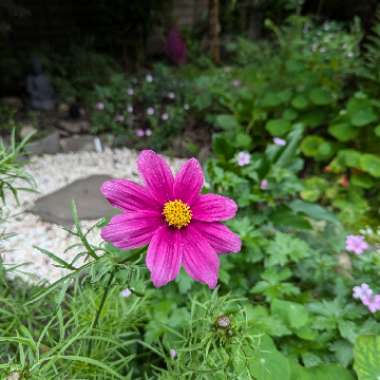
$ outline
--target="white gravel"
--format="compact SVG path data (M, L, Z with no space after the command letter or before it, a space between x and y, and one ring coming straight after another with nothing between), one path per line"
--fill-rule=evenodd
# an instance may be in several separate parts
M52 155L34 156L26 166L25 171L34 178L36 192L19 192L20 205L18 207L14 200L9 198L6 207L2 209L8 216L1 226L1 230L13 235L1 242L1 257L6 268L20 266L8 274L12 277L19 276L30 282L46 281L50 283L55 281L67 273L65 269L55 267L52 260L38 251L33 245L50 251L69 262L78 251L72 250L65 253L65 249L72 244L77 243L78 239L67 232L60 226L41 221L39 217L24 211L31 207L36 199L42 196L55 191L78 179L97 174L103 174L110 175L116 178L126 178L138 181L136 165L137 152L126 149L112 150L108 149L101 153L91 152L84 152ZM94 244L100 243L99 230L95 229L89 236L89 241ZM171 166L177 170L182 160L169 160ZM85 228L92 226L95 221L84 221L80 223Z

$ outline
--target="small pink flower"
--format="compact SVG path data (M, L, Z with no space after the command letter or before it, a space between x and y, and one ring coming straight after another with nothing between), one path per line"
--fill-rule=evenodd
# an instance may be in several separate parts
M137 137L143 137L145 134L144 130L142 129L137 129L135 132Z
M365 283L363 283L359 286L355 286L353 289L353 298L362 300L368 298L372 296L373 292L369 285Z
M267 190L268 188L268 181L265 179L263 179L260 183L260 189L263 190Z
M170 356L173 360L174 359L177 357L177 353L175 349L170 349Z
M251 159L251 155L247 152L246 151L242 151L238 153L237 158L237 162L239 166L245 166L249 164Z
M120 292L120 296L125 297L123 298L128 298L132 293L130 289L128 288L125 289Z
M146 264L151 274L151 278L155 287L160 287L175 279L179 273L181 266L196 281L207 284L211 288L216 287L219 270L219 254L240 251L241 247L240 238L221 223L235 216L237 209L235 202L229 198L215 194L200 194L204 181L203 171L198 161L193 158L184 163L178 173L174 177L166 162L155 151L143 150L138 157L138 169L144 181L144 186L125 179L115 179L107 181L101 187L102 193L113 206L121 209L122 213L111 218L109 224L101 230L102 239L110 242L117 248L128 250L148 245L146 260Z
M380 295L379 294L371 296L370 296L362 300L363 304L367 306L368 310L372 313L374 313L380 310Z
M348 235L346 238L346 247L345 247L347 251L355 253L357 255L361 255L364 251L368 249L369 246L366 241L365 241L363 236L359 235Z
M274 137L273 140L274 144L278 145L279 146L285 146L286 144L286 140L276 137Z
M154 115L155 111L153 107L148 107L146 111L147 115L151 116Z
M145 133L146 137L147 135L148 137L152 135L152 130L150 129L146 129Z
M103 102L100 101L96 103L95 108L100 111L103 110L104 110L105 106Z
M240 87L241 85L241 81L239 79L235 79L232 81L232 85L235 87Z
M161 119L164 121L166 121L170 118L169 117L168 113L164 113L161 115Z

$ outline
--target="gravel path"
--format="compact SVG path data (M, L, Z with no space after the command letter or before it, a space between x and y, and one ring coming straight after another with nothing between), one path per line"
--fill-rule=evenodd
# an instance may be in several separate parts
M32 157L24 170L34 178L37 192L23 192L19 193L20 206L11 198L4 209L5 213L10 215L2 225L2 230L13 235L1 242L1 256L6 268L22 265L15 270L9 273L11 277L20 276L30 282L36 282L43 281L52 282L67 274L65 270L54 266L52 260L38 251L33 245L50 251L66 260L72 259L77 251L71 250L65 253L65 249L72 244L76 243L77 239L67 232L60 226L41 221L39 217L24 211L31 208L37 198L55 191L76 180L95 174L104 174L119 178L126 178L138 181L136 165L137 152L126 149L114 150L112 151L108 149L101 153L90 152L37 156ZM94 230L89 236L89 241L93 243L100 243L99 230ZM169 160L171 166L177 170L182 160ZM84 221L80 224L85 228L93 225L95 221Z

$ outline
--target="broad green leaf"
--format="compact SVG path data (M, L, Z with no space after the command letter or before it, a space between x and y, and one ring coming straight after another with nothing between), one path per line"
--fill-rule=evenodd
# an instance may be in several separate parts
M291 124L288 120L282 119L274 119L269 121L268 121L266 125L266 129L274 136L282 136L289 132L291 128Z
M356 339L354 350L354 368L358 376L359 380L380 380L380 336L361 336Z
M271 306L272 315L278 316L293 329L297 329L302 327L306 325L309 321L309 314L304 305L297 303L293 302L274 299Z
M292 101L291 103L293 107L299 110L303 110L307 108L309 104L309 102L306 96L302 95L297 95Z
M248 149L251 147L252 143L252 139L248 134L242 133L238 133L236 136L235 142L235 146L239 148Z
M324 220L329 221L333 223L339 223L339 222L335 215L317 204L313 203L305 202L301 200L295 200L290 202L289 206L295 211L304 213L310 217L317 220Z
M342 122L344 123L342 123L334 124L329 127L328 130L330 134L340 141L345 142L352 140L357 137L358 133L358 129L352 126L351 124Z
M374 111L373 107L369 99L365 96L360 97L356 96L349 100L347 107L347 112L351 122L354 126L358 127L362 127L378 120L378 118Z
M379 125L374 129L374 133L376 134L376 136L380 137L380 125Z
M323 139L322 137L313 135L315 136L309 136L305 137L301 144L301 150L304 155L308 157L312 157L317 160L325 160L332 156L334 152L333 147L330 143Z
M362 154L360 160L360 168L364 171L370 174L375 177L380 177L380 157L376 156L372 154Z
M218 115L216 118L216 125L226 130L237 128L241 127L240 126L239 122L236 120L235 116L231 115Z
M267 335L263 334L258 340L256 347L255 347L253 356L249 358L248 364L252 372L257 380L274 380L272 379L290 380L290 366L286 357L277 350L271 338Z
M309 94L309 97L313 104L320 106L326 105L330 104L333 100L333 96L332 96L331 92L323 88L313 88Z
M282 115L282 118L289 121L293 121L298 117L298 113L294 110L290 108L287 108ZM380 136L380 133L379 134Z
M374 180L368 175L364 173L360 173L356 174L355 172L350 178L350 182L352 185L360 187L366 189L370 189L374 184Z

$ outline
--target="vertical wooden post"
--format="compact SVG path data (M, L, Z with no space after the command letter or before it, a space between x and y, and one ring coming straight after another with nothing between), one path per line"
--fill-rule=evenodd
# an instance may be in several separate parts
M219 64L220 62L220 33L219 10L219 0L209 0L209 28L210 48L211 56L214 63Z

